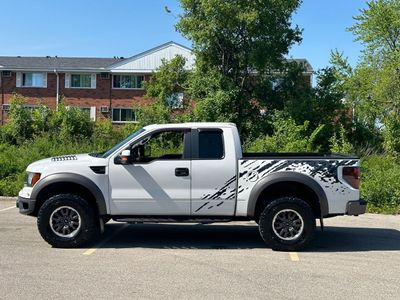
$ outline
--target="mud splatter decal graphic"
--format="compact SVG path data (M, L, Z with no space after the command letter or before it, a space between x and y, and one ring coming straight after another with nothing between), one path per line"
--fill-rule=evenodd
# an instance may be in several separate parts
M338 159L332 160L272 160L243 160L239 162L239 172L238 185L236 190L237 175L232 177L221 187L217 187L214 193L202 195L202 199L207 201L194 211L197 212L203 209L210 209L221 206L226 201L236 199L236 191L239 196L246 191L251 191L252 187L262 178L272 173L279 172L295 172L307 175L319 182L324 189L333 193L338 193L345 194L350 192L348 187L339 181L337 169L341 166L352 166L356 164L358 160L351 160L347 159L343 160ZM217 205L215 200L219 200Z
M236 175L232 177L226 182L225 182L224 186L220 188L215 188L217 189L216 193L203 195L202 200L208 199L212 200L219 199L229 199L234 198L236 191Z
M306 161L298 160L243 160L240 165L238 193L239 194L252 187L255 183L252 177L256 176L260 179L274 172L278 172L287 171L301 173L309 176L320 182L325 189L329 189L335 192L345 193L347 188L346 186L339 181L337 171L338 167L347 165L351 166L356 164L358 160L310 160Z
M214 207L219 207L223 205L225 201L230 200L235 200L237 182L236 184L237 176L235 175L227 180L222 187L218 188L219 187L215 188L215 192L203 195L201 199L204 200L210 200L203 204L198 208L194 211L196 212L200 211L202 209L211 209Z

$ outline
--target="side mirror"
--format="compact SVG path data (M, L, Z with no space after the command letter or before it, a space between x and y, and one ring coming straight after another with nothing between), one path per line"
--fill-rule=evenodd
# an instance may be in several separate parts
M129 150L123 150L119 156L121 164L126 165L130 163L131 159L131 151Z

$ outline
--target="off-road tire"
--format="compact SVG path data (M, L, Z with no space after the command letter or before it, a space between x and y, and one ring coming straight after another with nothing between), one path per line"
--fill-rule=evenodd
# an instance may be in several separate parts
M283 197L274 200L265 207L260 216L259 221L259 229L261 236L266 244L276 251L297 251L306 247L311 241L314 235L316 227L315 217L312 208L302 199L295 197ZM298 230L299 236L286 237L293 240L286 240L279 235L276 225L276 218L286 211L288 211L293 214L301 220L303 225L302 230ZM275 219L275 230L273 229Z
M42 238L48 243L54 247L59 248L70 248L79 247L85 244L99 236L100 232L98 221L94 210L85 199L80 196L73 194L58 194L47 199L41 207L38 214L37 225ZM50 219L53 213L62 207L68 207L74 210L79 214L80 220L80 228L75 232L73 237L65 237L57 235L51 227L50 223Z

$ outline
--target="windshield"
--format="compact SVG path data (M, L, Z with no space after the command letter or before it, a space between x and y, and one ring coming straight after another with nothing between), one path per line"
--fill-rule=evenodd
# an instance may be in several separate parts
M137 136L146 130L143 128L135 132L119 143L107 151L100 155L102 156L99 157L105 158L112 154L114 152L123 145L133 138Z

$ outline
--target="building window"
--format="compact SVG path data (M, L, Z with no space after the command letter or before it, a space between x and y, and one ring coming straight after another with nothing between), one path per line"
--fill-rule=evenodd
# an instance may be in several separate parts
M34 72L17 72L16 85L18 87L38 87L42 88L47 86L47 74L42 72L38 73Z
M65 76L65 87L68 88L92 88L92 89L96 88L96 74L72 74L66 73Z
M170 108L175 109L182 109L183 107L183 102L184 94L182 93L175 93L167 97L167 102Z
M11 71L2 71L2 75L1 73L2 77L11 77L11 73L12 75Z
M36 105L31 105L27 104L29 105L23 105L23 108L30 111L31 112L38 108L38 106ZM2 107L3 111L9 111L11 107L11 105L9 104L3 104Z
M113 75L113 88L118 89L142 89L142 83L144 79L144 75Z
M24 108L28 110L32 111L38 108L37 105L24 105Z
M134 110L130 108L113 108L112 111L112 121L115 122L136 122L136 114Z
M88 115L92 121L95 121L96 119L96 107L79 107L80 110L84 113Z
M90 111L91 111L90 107L80 107L80 110L84 113L88 115L90 115Z
M71 87L84 88L90 88L91 86L91 76L88 74L71 74Z

